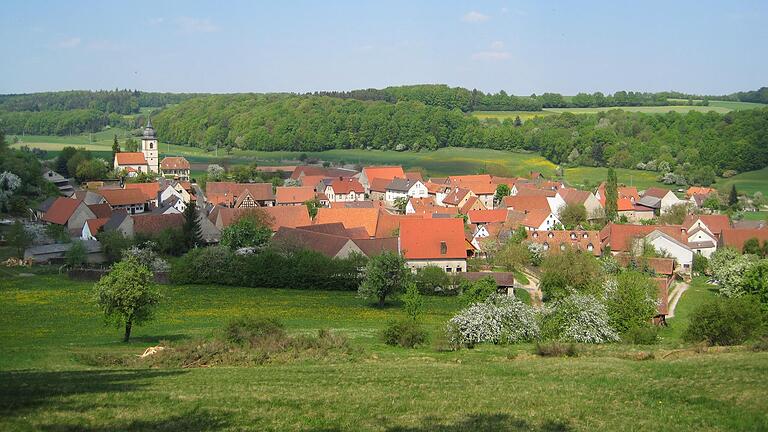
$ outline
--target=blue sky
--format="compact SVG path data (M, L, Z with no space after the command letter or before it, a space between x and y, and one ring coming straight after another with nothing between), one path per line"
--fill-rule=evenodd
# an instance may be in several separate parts
M419 83L438 83L525 95L550 91L564 93L627 90L658 91L670 89L701 94L721 94L768 85L768 1L474 1L214 1L61 1L5 0L0 15L0 93L74 89L134 88L153 91L241 92L339 90Z

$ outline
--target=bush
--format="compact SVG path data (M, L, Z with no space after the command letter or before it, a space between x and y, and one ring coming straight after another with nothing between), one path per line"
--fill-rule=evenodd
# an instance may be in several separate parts
M224 331L226 340L232 343L242 345L249 341L253 345L256 340L267 337L285 337L284 326L278 320L269 318L241 318L231 322L226 326Z
M697 307L692 314L689 324L683 335L684 340L694 343L704 341L711 345L738 345L760 333L762 325L762 317L759 303L754 297L746 296L735 298L717 298Z
M658 343L659 340L657 327L649 324L644 326L639 326L631 328L622 336L623 341L627 343L639 345L652 345Z
M476 303L461 311L450 320L447 326L447 334L454 347L464 346L471 347L478 343L488 342L493 343L514 343L538 339L540 334L539 327L534 310L529 306L512 297L493 295L481 303Z
M447 273L442 269L436 266L428 266L418 269L415 275L414 280L421 294L428 295L455 295L456 291L452 287L451 281Z
M701 274L705 274L708 269L708 259L701 254L695 253L693 256L692 271Z
M161 258L154 249L158 246L152 242L147 242L141 246L135 245L123 251L123 259L131 257L136 259L139 263L143 265L153 272L167 272L170 268L168 262Z
M399 321L391 321L382 333L383 340L387 345L404 347L405 348L414 348L427 342L428 338L428 333L415 322L411 320L401 320Z
M76 241L72 243L70 248L65 255L65 261L68 266L73 267L80 267L87 263L87 259L88 253L85 246L82 241Z
M458 283L462 291L460 298L463 305L468 306L472 304L484 301L497 292L497 285L495 280L491 277L487 276L473 282L463 279Z
M213 246L215 247L197 248L190 251L182 257L173 263L171 270L171 280L177 284L222 284L229 285L233 284L236 271L235 264L235 254L228 248L221 246Z
M752 344L751 349L752 351L757 352L763 352L768 351L768 336L764 336L759 339L759 340Z
M620 273L616 279L615 284L609 282L611 278L606 279L604 286L605 305L610 319L609 322L612 328L620 333L624 333L633 328L645 326L657 313L657 285L648 275L635 271L628 270Z
M575 357L578 353L575 344L571 343L566 344L557 342L550 342L548 343L537 343L535 349L536 354L543 357Z
M545 339L584 343L599 343L614 342L619 340L619 336L609 323L609 317L605 306L592 296L584 294L573 294L546 308L543 316L542 331Z

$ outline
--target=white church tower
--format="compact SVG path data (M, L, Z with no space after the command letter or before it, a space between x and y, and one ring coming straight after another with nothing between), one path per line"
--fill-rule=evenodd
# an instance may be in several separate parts
M141 140L141 150L147 162L148 166L149 172L159 173L158 144L153 126L150 119L148 117L148 121L143 133Z

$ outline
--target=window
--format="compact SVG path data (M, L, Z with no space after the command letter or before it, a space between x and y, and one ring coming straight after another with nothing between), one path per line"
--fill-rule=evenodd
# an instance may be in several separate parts
M149 144L149 148L152 149L153 149L153 144L151 141Z
M591 250L592 252L594 248L592 244L590 243L589 245L588 243L587 250L591 252Z
M588 235L587 233L583 233L582 236L582 238L586 239L587 237L588 239Z
M446 267L445 270L447 273L451 273L452 271L451 267Z
M447 244L445 241L441 241L440 244L440 251L441 255L443 255L447 254Z
M577 238L576 234L572 232L570 235L571 240L572 239L576 239Z
M534 232L532 237L534 238L538 238L538 233L536 232Z
M560 250L562 251L566 250L564 249L566 248L564 243L561 243L560 246Z
M459 266L456 267L456 272L459 273L457 272L462 272L462 268Z
M553 238L554 236L555 235L551 232L548 233L548 238Z
M544 250L548 250L549 248L549 244L546 242L544 242L543 245Z

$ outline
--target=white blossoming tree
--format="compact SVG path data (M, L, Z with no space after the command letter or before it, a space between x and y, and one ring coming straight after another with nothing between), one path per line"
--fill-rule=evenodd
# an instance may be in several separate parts
M471 347L479 343L512 343L535 340L539 338L540 333L535 311L529 306L515 298L497 295L492 295L485 301L473 304L461 311L448 322L447 330L451 343L455 346L466 346Z
M619 336L609 323L609 317L605 306L596 298L591 295L574 293L556 302L549 306L545 307L542 326L542 331L545 338L567 342L590 343L603 343L619 341Z

